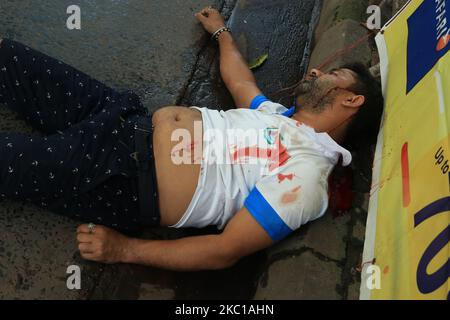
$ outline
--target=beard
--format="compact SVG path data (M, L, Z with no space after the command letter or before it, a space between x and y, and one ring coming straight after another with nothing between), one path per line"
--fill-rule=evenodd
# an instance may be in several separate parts
M323 112L326 108L326 106L333 102L334 98L332 95L327 95L327 89L325 88L331 87L329 83L320 82L318 77L311 77L313 78L302 80L296 89L295 93L297 104L301 109L310 111L315 113L319 113Z

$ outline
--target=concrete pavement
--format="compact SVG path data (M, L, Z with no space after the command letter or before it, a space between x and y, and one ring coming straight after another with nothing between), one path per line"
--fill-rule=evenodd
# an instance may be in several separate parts
M130 89L137 91L149 108L175 104L181 89L185 86L194 66L204 38L204 32L195 20L193 13L212 2L208 0L192 1L181 0L161 1L78 1L82 14L82 30L70 30L66 28L67 8L74 1L35 1L1 1L0 6L0 35L19 41L64 61L113 87L123 90ZM103 270L102 266L82 261L76 252L75 233L77 223L48 213L37 208L15 203L3 202L0 209L0 298L67 299L89 298L96 285ZM9 131L32 132L16 116L1 107L0 130ZM81 291L69 291L66 287L66 267L73 264L81 266L83 273Z

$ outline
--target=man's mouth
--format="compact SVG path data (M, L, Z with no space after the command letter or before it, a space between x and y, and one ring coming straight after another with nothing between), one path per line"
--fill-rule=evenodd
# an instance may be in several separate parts
M296 92L297 90L297 95L301 95L306 94L311 92L315 85L317 78L309 78L311 79L306 79L301 82L298 86Z

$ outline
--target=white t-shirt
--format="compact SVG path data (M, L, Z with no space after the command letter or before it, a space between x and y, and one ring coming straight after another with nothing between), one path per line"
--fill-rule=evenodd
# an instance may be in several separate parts
M258 96L253 100L250 109L238 109L226 111L219 111L205 108L191 107L201 111L203 119L203 159L197 188L189 207L180 221L173 228L192 227L200 228L211 225L217 225L221 230L244 205L274 241L279 241L308 222L322 217L328 208L328 177L342 155L343 165L348 166L352 160L351 153L340 146L327 133L316 133L314 129L289 118L293 110L272 102L263 96Z

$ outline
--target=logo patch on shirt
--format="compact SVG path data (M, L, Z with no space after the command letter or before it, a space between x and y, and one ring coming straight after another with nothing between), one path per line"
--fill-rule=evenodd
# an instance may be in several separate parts
M267 128L266 130L265 128L264 135L265 139L269 145L274 145L277 138L279 134L279 129L277 128ZM282 136L281 139L283 140Z

